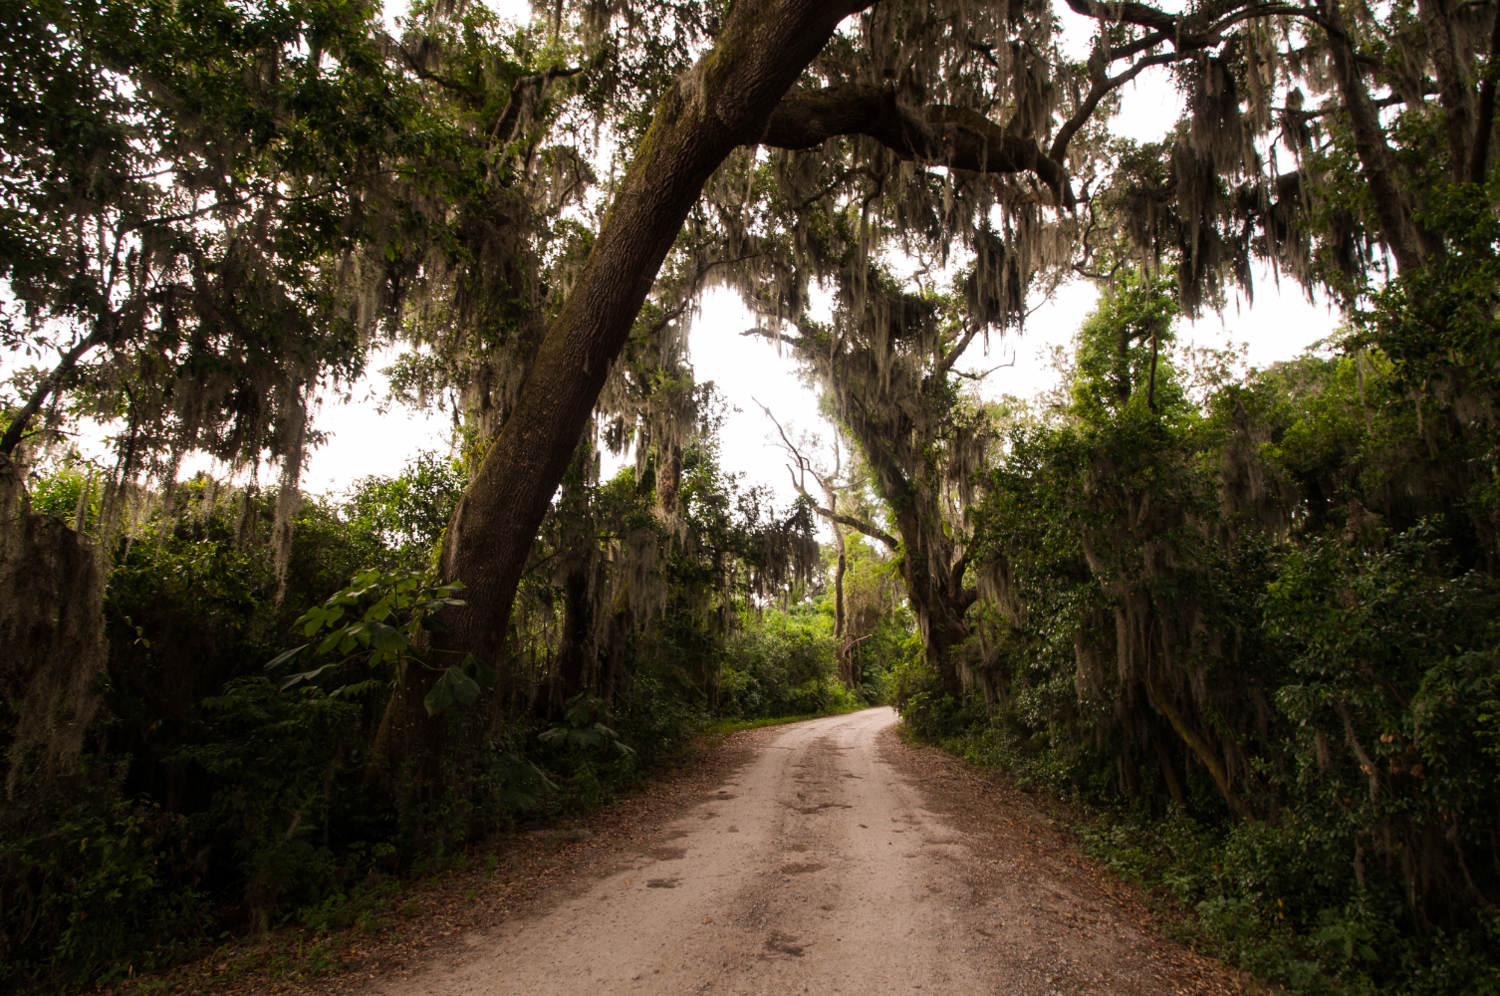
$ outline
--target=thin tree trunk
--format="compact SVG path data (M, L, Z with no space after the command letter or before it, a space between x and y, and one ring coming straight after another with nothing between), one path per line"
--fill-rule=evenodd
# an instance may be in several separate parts
M845 603L844 580L846 569L846 546L842 528L836 519L829 517L829 523L834 539L836 554L834 585L835 609L835 621L834 644L837 649L839 677L844 686L853 688L854 682L851 665L851 653L852 643L847 630L847 616ZM837 493L831 486L825 485L825 499L831 512L837 516Z

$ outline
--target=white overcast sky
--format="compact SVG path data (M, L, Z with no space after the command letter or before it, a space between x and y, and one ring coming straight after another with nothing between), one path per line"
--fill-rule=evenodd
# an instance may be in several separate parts
M745 339L739 334L757 323L730 292L718 288L705 294L689 340L697 381L713 381L737 411L731 413L722 432L722 462L727 470L743 474L746 484L770 484L785 501L793 497L782 452L769 435L774 430L752 398L768 405L788 429L817 432L827 441L829 429L819 424L815 395L800 383L794 364L763 339ZM315 415L315 427L329 435L329 441L309 455L303 474L303 488L314 493L341 492L362 476L396 474L420 449L447 451L452 420L446 413L412 413L399 407L380 412L386 381L377 371L355 387L347 404L326 398ZM1333 331L1341 318L1334 310L1307 302L1300 289L1289 283L1280 289L1266 272L1258 274L1253 306L1233 300L1222 319L1214 315L1179 328L1179 341L1203 345L1245 344L1248 364L1258 367L1295 356ZM989 375L982 390L986 397L1010 394L1028 399L1055 386L1056 375L1047 359L1053 346L1065 346L1096 301L1096 291L1084 282L1065 286L1030 317L1023 332L991 340L988 356L972 355L967 365L970 369L1012 363ZM1144 141L1162 138L1178 117L1179 97L1164 71L1146 72L1124 91L1122 111L1113 125L1118 134ZM1074 58L1087 54L1092 22L1058 4L1064 23L1064 46ZM517 20L530 16L528 0L485 0L502 16ZM86 432L78 441L82 449L103 454L103 441ZM205 459L184 461L182 473L216 469ZM375 357L374 368L388 365L393 356ZM611 473L619 461L610 461L604 471Z
M739 333L757 324L732 294L721 289L706 294L690 338L691 358L698 381L713 381L736 408L725 425L722 438L723 463L728 470L745 474L746 483L772 484L784 500L792 496L782 453L767 435L773 430L751 397L768 405L783 423L828 435L827 427L819 426L815 396L799 382L793 363L763 340L742 338ZM382 416L375 409L383 385L378 374L357 392L354 404L325 404L316 420L319 428L331 434L331 441L311 456L303 482L309 491L343 490L352 480L370 474L393 474L420 448L446 449L450 422L442 415L424 417L396 409ZM1213 315L1180 328L1180 340L1201 345L1246 344L1248 364L1258 367L1295 356L1333 331L1341 317L1325 306L1310 304L1295 285L1280 287L1263 271L1256 282L1253 306L1233 301L1222 319ZM1009 394L1029 398L1054 386L1056 375L1046 358L1054 345L1065 345L1094 305L1097 292L1085 283L1066 286L1030 318L1023 333L992 340L989 358L975 356L971 368L1014 362L990 375L983 390L988 397ZM1147 72L1124 91L1122 110L1114 125L1117 133L1143 141L1160 139L1177 120L1180 99L1164 71ZM1087 51L1091 23L1059 4L1065 27L1064 44L1076 57ZM519 19L529 14L526 0L489 0L501 15Z

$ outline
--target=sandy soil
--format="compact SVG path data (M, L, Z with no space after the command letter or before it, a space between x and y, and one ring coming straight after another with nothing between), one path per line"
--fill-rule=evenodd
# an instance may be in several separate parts
M1087 993L1156 994L1246 992L1237 975L1160 937L1134 895L1086 860L1029 797L938 752L907 747L890 732L897 719L888 708L738 734L719 762L658 795L602 857L574 868L497 922L456 931L412 963L351 965L338 989L396 995L544 996L586 994L1004 993L1008 996Z

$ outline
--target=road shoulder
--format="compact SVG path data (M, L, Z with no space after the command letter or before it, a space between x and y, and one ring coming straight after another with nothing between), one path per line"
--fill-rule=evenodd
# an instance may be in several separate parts
M1083 853L1077 838L1063 829L1077 814L1041 793L1023 791L1005 774L979 768L940 749L906 742L893 728L880 738L882 758L921 791L930 809L955 830L972 858L956 872L976 930L1014 967L1036 965L1042 981L1062 993L1162 993L1213 996L1261 993L1264 989L1254 978L1163 936L1164 923L1141 892Z

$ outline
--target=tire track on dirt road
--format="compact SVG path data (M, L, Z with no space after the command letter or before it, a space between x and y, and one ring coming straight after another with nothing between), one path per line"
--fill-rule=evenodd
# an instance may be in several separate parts
M1083 993L1222 993L1240 990L1234 975L1137 926L1082 857L1058 857L1066 847L1031 806L983 804L986 784L940 756L903 747L891 734L896 715L883 708L758 731L760 745L716 787L682 799L653 826L627 862L533 913L466 936L405 977L372 978L367 989L393 996L572 996L598 994L991 993L1019 996Z

